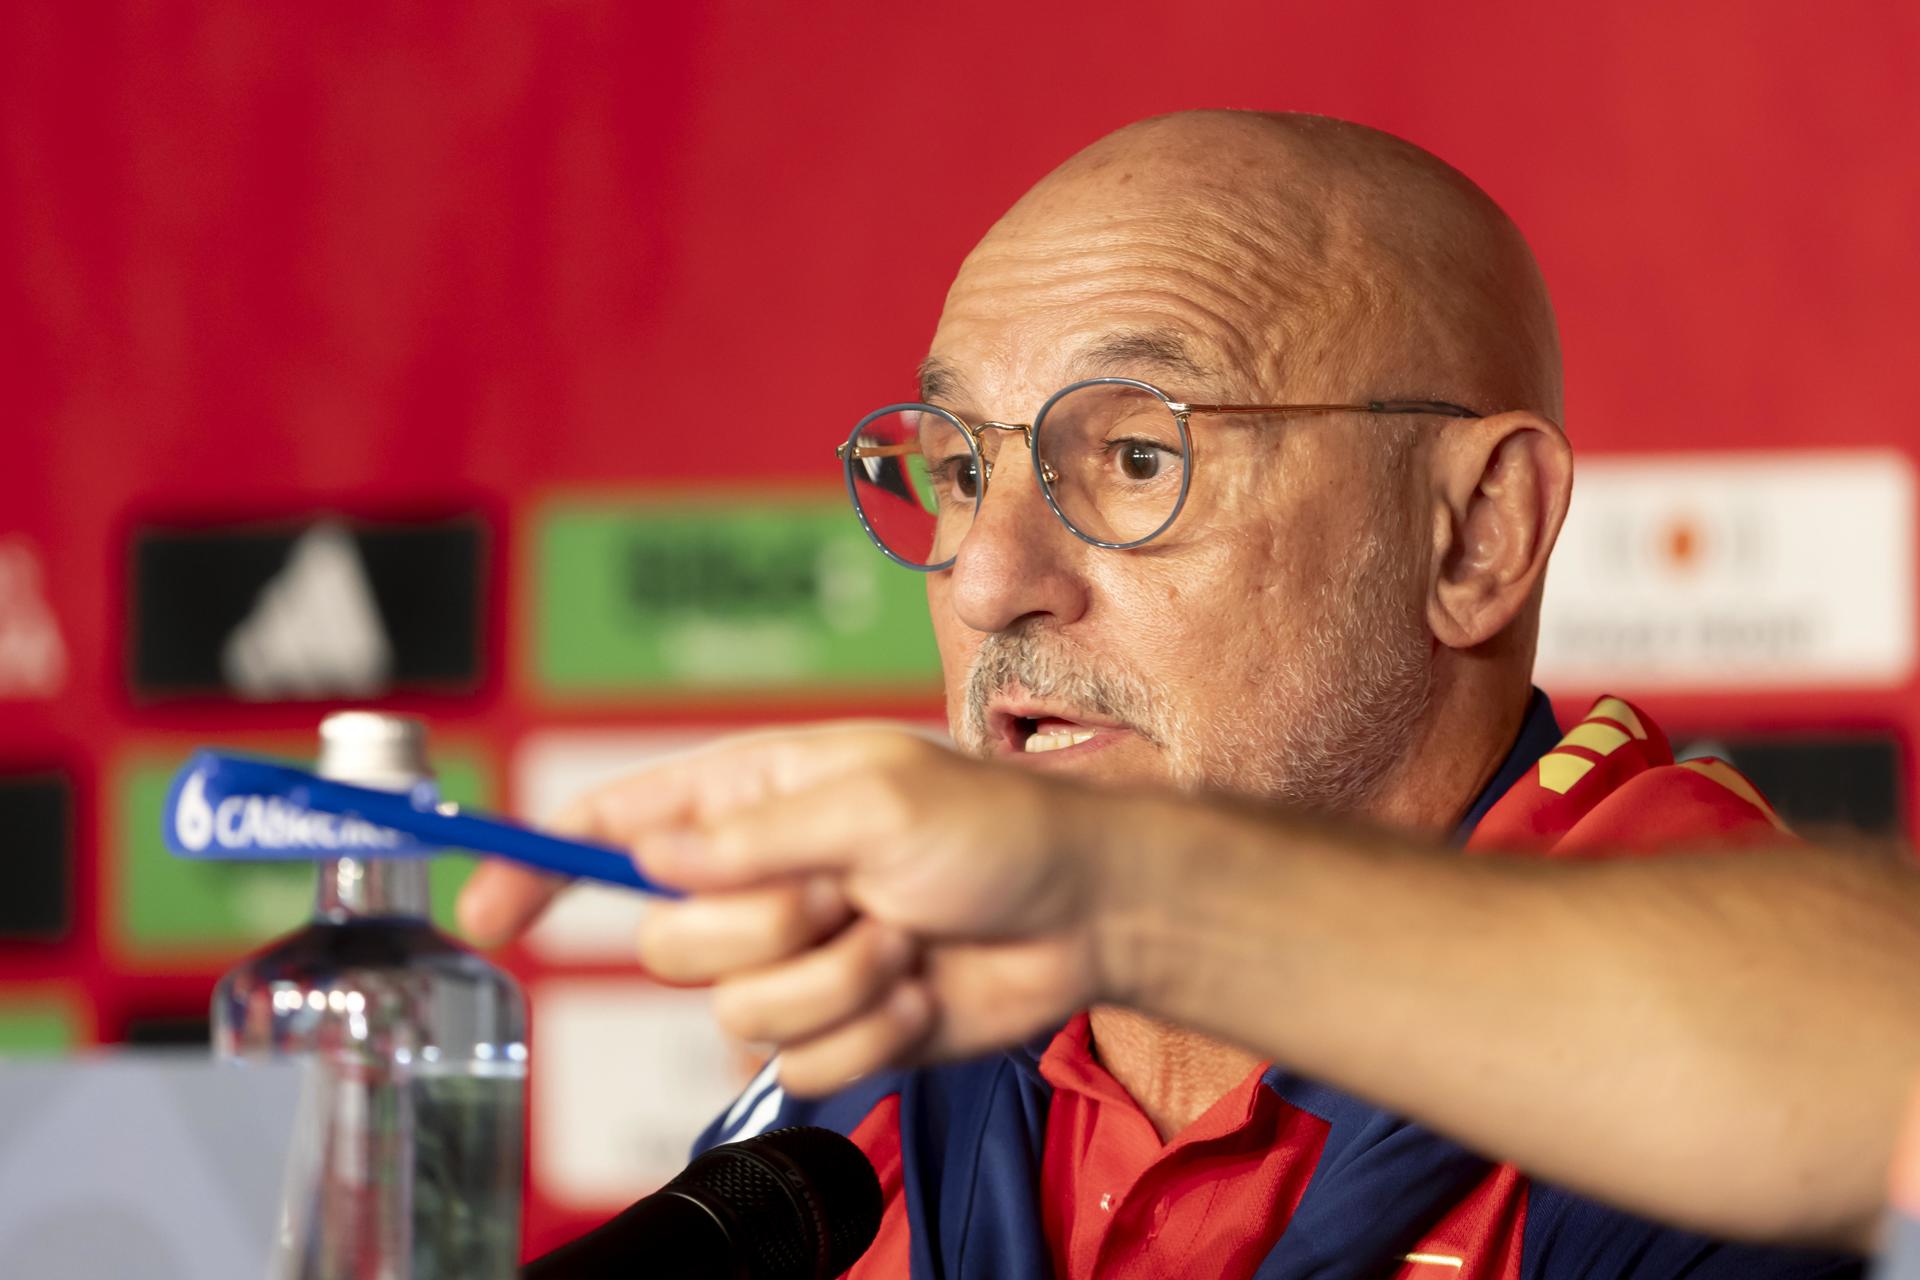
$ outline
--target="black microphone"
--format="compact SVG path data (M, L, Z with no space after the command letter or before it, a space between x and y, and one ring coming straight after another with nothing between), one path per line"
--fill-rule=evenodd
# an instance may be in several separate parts
M854 1143L831 1130L806 1126L781 1129L704 1152L661 1190L642 1199L597 1228L524 1266L521 1280L639 1280L642 1276L685 1280L830 1280L843 1274L871 1245L882 1217L882 1193L873 1167Z

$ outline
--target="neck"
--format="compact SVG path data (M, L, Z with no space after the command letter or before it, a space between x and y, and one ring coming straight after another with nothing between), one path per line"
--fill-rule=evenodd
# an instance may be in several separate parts
M1434 691L1433 711L1408 754L1408 766L1391 778L1362 817L1404 829L1445 833L1454 827L1499 768L1520 732L1531 695L1530 683L1495 691L1467 687L1472 681L1456 681ZM1259 1065L1259 1058L1241 1048L1124 1008L1101 1006L1089 1011L1094 1055L1146 1113L1164 1143L1180 1133Z
M1463 678L1439 678L1433 691L1430 710L1408 750L1403 765L1386 779L1374 800L1355 816L1406 831L1444 836L1454 828L1498 770L1521 732L1532 693L1530 682L1488 678L1492 672L1472 671Z
M428 863L422 858L390 859L338 858L320 863L315 916L338 924L357 917L426 916L429 908Z
M1259 1058L1243 1049L1125 1008L1098 1005L1089 1012L1092 1047L1098 1060L1144 1111L1164 1143L1179 1134L1261 1063Z

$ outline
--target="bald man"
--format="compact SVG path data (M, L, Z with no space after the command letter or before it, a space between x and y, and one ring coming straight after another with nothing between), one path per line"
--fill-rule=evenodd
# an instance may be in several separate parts
M1594 847L1775 838L1772 811L1730 769L1677 766L1650 716L1614 698L1564 736L1530 679L1543 576L1572 486L1554 323L1539 273L1518 231L1470 181L1410 144L1361 127L1311 117L1192 113L1127 127L1071 159L1015 205L962 264L922 370L921 400L869 414L840 447L850 497L878 549L926 580L956 742L980 764L875 728L762 738L619 784L584 800L567 825L637 846L650 870L704 894L653 913L639 943L644 964L669 979L713 982L723 1023L784 1053L701 1141L807 1122L847 1131L873 1158L889 1198L880 1236L854 1276L1774 1277L1851 1274L1843 1259L1730 1244L1660 1226L1523 1175L1374 1104L1429 1116L1476 1147L1655 1211L1678 1177L1649 1167L1644 1188L1615 1146L1583 1163L1577 1137L1652 1123L1569 1053L1620 1008L1584 1009L1581 991L1529 988L1527 939L1577 917L1538 915L1518 926L1418 856L1356 826L1306 826L1248 801L1491 849L1573 858ZM496 937L524 924L553 887L490 867L464 902L471 930ZM1187 946L1155 945L1142 905L1181 901ZM1172 955L1232 1002L1255 1033L1185 991ZM1368 929L1331 932L1315 907L1375 903ZM1282 964L1252 942L1268 933L1315 940ZM1057 922L1108 906L1099 946ZM1121 998L1216 1033L1103 1002L1059 1025L1075 1000ZM1496 1035L1487 991L1533 1024ZM847 1076L916 1058L949 1064ZM1280 892L1248 896L1264 869Z

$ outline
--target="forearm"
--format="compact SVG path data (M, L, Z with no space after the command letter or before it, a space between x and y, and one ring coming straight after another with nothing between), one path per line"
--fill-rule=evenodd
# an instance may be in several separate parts
M1181 805L1148 828L1165 834L1101 856L1110 892L1100 927L1115 999L1223 1037L1418 1120L1528 1172L1629 1208L1724 1235L1861 1243L1876 1217L1895 1126L1920 1061L1920 880L1862 857L1807 852L1677 857L1656 862L1553 865L1422 851L1387 837L1230 809Z

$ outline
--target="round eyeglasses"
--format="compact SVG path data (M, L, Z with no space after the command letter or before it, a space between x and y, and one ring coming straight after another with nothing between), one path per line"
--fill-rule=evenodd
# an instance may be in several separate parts
M1073 535L1097 547L1123 551L1151 541L1174 523L1186 501L1192 472L1188 418L1205 413L1287 415L1349 413L1477 418L1483 415L1458 405L1435 401L1375 401L1362 404L1270 405L1193 404L1177 402L1149 383L1118 377L1079 381L1050 396L1031 423L985 422L971 427L951 411L926 403L892 404L863 417L836 451L856 515L871 540L887 556L909 569L928 573L950 567L983 499L994 469L983 448L985 431L1019 431L1026 440L1042 494L1053 512Z

